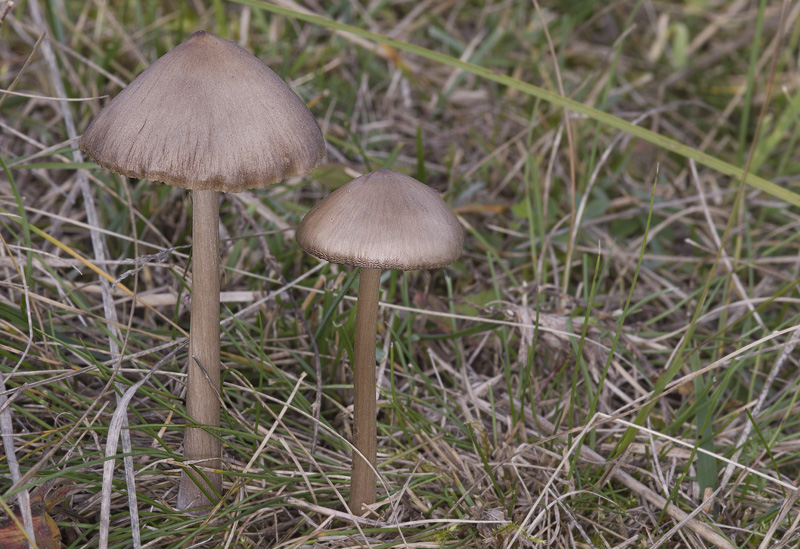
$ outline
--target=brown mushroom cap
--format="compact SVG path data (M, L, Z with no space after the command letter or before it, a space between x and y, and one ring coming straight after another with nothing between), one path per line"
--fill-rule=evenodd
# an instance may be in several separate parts
M105 168L128 177L143 178L189 189L234 192L264 187L290 177L309 173L325 156L325 146L320 128L305 104L280 77L258 59L234 43L200 30L154 62L110 102L89 125L80 142L80 148Z
M410 270L439 268L450 264L460 256L464 239L463 231L456 217L437 192L426 185L410 177L394 171L385 169L369 173L355 179L336 190L312 208L300 223L296 235L297 242L307 253L331 262L369 268Z

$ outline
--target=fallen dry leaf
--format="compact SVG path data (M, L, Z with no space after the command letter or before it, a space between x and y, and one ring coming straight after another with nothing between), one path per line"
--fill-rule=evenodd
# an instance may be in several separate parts
M42 515L34 516L33 521L35 540L39 549L59 549L61 546L61 539L60 532L55 522L50 515L45 512ZM28 549L28 540L22 528L12 519L8 518L0 523L0 548L5 549ZM21 526L22 518L18 515L17 520Z

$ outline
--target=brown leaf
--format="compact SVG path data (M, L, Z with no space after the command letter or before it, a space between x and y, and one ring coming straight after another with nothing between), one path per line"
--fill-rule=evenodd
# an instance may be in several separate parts
M45 513L44 514L33 517L33 521L35 540L39 549L59 549L61 546L61 539L60 532L55 522L49 514ZM0 548L7 549L28 549L28 540L22 528L10 518L0 522ZM17 515L17 519L20 525L22 524L22 517Z

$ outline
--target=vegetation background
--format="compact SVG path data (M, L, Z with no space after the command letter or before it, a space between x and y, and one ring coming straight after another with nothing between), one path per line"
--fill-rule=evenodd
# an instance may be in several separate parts
M52 516L61 539L40 547L731 547L797 547L800 542L798 356L800 249L800 2L775 0L593 1L352 0L339 2L22 0L0 3L0 89L0 135L0 417L5 453L0 462L1 537L18 532L18 501L41 520ZM237 41L283 76L316 114L328 143L328 161L308 178L290 180L265 190L226 196L223 202L223 428L227 495L212 515L200 517L174 512L184 422L183 391L191 252L190 195L178 188L115 177L78 153L76 140L96 112L144 67L200 28ZM312 204L357 174L384 167L403 171L440 190L466 229L462 260L437 272L384 273L378 354L380 501L372 516L356 521L347 513L351 358L356 272L306 256L293 241L293 229Z

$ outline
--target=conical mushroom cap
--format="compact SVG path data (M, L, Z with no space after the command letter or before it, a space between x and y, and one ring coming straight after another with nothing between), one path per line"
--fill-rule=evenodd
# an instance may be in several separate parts
M153 63L110 102L89 125L80 142L80 148L105 168L128 177L143 178L189 189L234 192L264 187L291 176L307 174L325 157L325 146L320 128L304 103L279 76L253 55L232 42L200 30Z
M334 263L370 268L410 270L439 268L450 264L460 256L464 239L463 231L456 217L437 192L421 182L397 172L385 169L366 174L347 183L314 206L302 220L296 233L296 241L307 253Z

